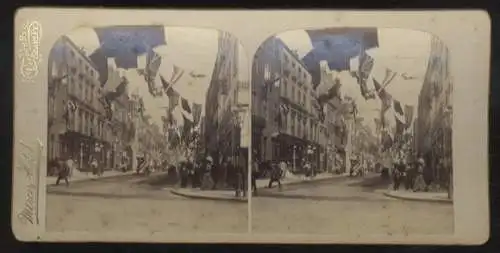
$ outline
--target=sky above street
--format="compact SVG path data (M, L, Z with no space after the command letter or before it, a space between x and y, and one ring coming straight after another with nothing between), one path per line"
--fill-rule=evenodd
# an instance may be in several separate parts
M205 105L205 95L210 82L218 48L218 31L209 29L188 28L182 27L166 27L164 28L167 45L158 47L153 50L162 56L162 63L160 67L159 72L166 80L170 80L174 64L175 65L185 70L185 76L176 83L174 88L185 98L195 103ZM168 105L168 97L164 96L160 98L153 98L149 93L143 77L138 75L137 71L133 69L120 71L128 78L131 88L129 92L133 90L138 92L143 98L146 109L150 115L152 121L161 126L161 116L165 115L164 107ZM77 46L83 47L88 55L95 51L100 45L98 38L95 32L92 28L80 28L69 33L68 36ZM243 49L240 45L238 58L239 70L239 80L248 80L248 60L243 52ZM202 74L206 77L198 79L189 79L188 74L192 71L197 74ZM158 77L155 81L157 86L162 85ZM174 116L180 117L180 112L174 112Z
M367 52L375 59L374 72L382 70L386 67L400 73L404 73L418 78L411 80L405 80L400 77L396 77L392 83L388 85L386 89L392 96L403 104L411 105L415 106L415 111L418 104L418 95L423 83L423 78L426 72L430 49L430 43L431 35L420 31L404 29L382 28L378 30L379 48L372 49ZM356 81L346 70L337 74L342 83L341 93L355 99L358 106L360 116L364 118L364 123L374 130L375 130L374 118L379 117L380 101L378 98L373 100L365 100L361 95L359 87ZM307 34L304 30L295 30L282 33L277 35L291 50L296 50L301 58L307 54L312 48L310 40Z
M218 43L217 30L179 27L164 27L167 46L161 46L154 49L162 58L162 63L158 72L168 81L172 74L173 64L185 70L186 74L193 71L197 74L205 74L205 78L197 79L183 78L175 84L176 90L184 97L195 103L205 104L205 96L214 66ZM430 34L418 31L405 29L381 28L378 33L380 47L367 51L375 60L374 73L387 67L400 73L405 73L418 78L411 80L404 80L399 76L385 89L403 104L413 105L417 107L418 97L426 70L430 49ZM342 83L341 94L355 98L358 105L360 115L369 127L375 130L374 119L379 116L380 101L378 99L366 100L362 98L357 81L345 70L337 74ZM137 90L143 97L146 108L154 123L161 124L161 116L165 116L164 107L169 104L167 96L159 98L153 98L149 93L142 77L133 69L123 71L134 88L129 90ZM304 30L296 30L278 34L277 37L281 38L290 49L296 50L301 58L313 48L309 38ZM100 44L96 34L92 28L80 28L67 35L76 45L84 48L89 55L98 48ZM249 60L240 45L238 59L240 80L248 80ZM160 86L159 77L155 85Z

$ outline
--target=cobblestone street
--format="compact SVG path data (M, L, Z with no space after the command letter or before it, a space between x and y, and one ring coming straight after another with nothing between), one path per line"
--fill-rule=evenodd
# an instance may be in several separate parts
M263 191L260 197L252 198L252 231L256 233L337 234L342 233L343 235L372 234L404 235L447 234L453 232L453 205L398 200L386 197L381 192L381 187L363 186L359 179L347 179L342 182L326 182L317 184L296 186L285 188L281 191L275 189Z
M47 198L47 218L46 222L47 230L54 231L90 231L94 232L105 231L139 231L189 233L247 233L247 206L245 205L205 200L196 200L179 197L172 194L168 190L154 189L139 183L139 179L129 179L125 182L121 179L106 179L92 182L76 183L67 188L63 185L49 188Z

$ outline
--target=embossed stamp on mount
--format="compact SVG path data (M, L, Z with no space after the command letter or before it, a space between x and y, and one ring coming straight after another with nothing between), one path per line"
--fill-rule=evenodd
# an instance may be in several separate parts
M26 81L33 81L39 72L39 66L42 61L42 56L40 52L40 43L42 36L42 25L37 21L27 21L24 25L20 34L19 35L19 40L22 45L18 56L20 59L20 65L19 69L23 79Z

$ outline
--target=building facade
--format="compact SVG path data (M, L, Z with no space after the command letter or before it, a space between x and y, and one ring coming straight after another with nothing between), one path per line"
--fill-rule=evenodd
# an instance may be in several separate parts
M56 158L64 158L70 156L77 161L80 168L84 169L88 166L90 157L95 157L100 164L107 164L108 153L111 147L107 137L104 109L99 100L103 92L99 78L99 73L96 67L83 51L79 48L68 38L63 36L54 45L49 56L49 88L48 111L49 118L48 139L48 160L50 161Z
M448 50L445 44L437 38L431 38L431 51L427 70L422 88L419 95L417 122L417 141L416 145L418 155L424 158L426 165L426 175L429 180L441 184L450 184L452 165L452 115L453 109L452 98L453 86L448 64L449 56Z
M236 38L228 33L220 32L218 40L218 51L210 84L206 94L204 129L204 142L206 146L206 154L210 154L216 163L229 162L235 164L239 151L240 126L237 115L238 93L238 50L239 44Z
M316 95L311 80L311 76L296 53L291 51L280 38L270 38L261 46L256 54L252 68L252 144L255 148L254 152L258 159L262 161L268 160L289 162L296 169L301 168L305 161L312 161L315 168L325 168L325 159L327 141L320 142L320 138L326 138L327 134L325 125L320 122L316 102Z

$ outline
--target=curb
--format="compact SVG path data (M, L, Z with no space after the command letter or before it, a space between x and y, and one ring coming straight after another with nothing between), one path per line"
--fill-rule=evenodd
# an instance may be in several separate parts
M72 182L70 178L70 184L77 184L92 181L99 181L113 178L130 177L136 175L135 173L129 173L127 174L120 174L112 176L103 177L91 178L87 178L79 180L73 181ZM46 187L53 187L58 186L54 183L50 184L46 184Z
M421 202L439 203L448 204L453 204L453 200L447 199L439 199L425 198L411 197L401 196L389 193L390 192L384 192L383 194L388 197L394 198L397 199L410 201Z
M193 199L213 200L220 201L235 202L244 203L248 203L248 202L247 198L226 197L204 196L202 195L185 193L178 191L174 189L171 189L170 192L175 195Z
M282 183L282 186L291 186L305 184L312 184L316 183L321 182L332 180L347 178L344 176L337 176L339 177L334 177L324 178L312 180L306 181L308 180L303 180L287 183ZM262 190L266 189L270 189L266 187L268 186L262 186L264 187L260 187L256 188L259 190L262 189Z

